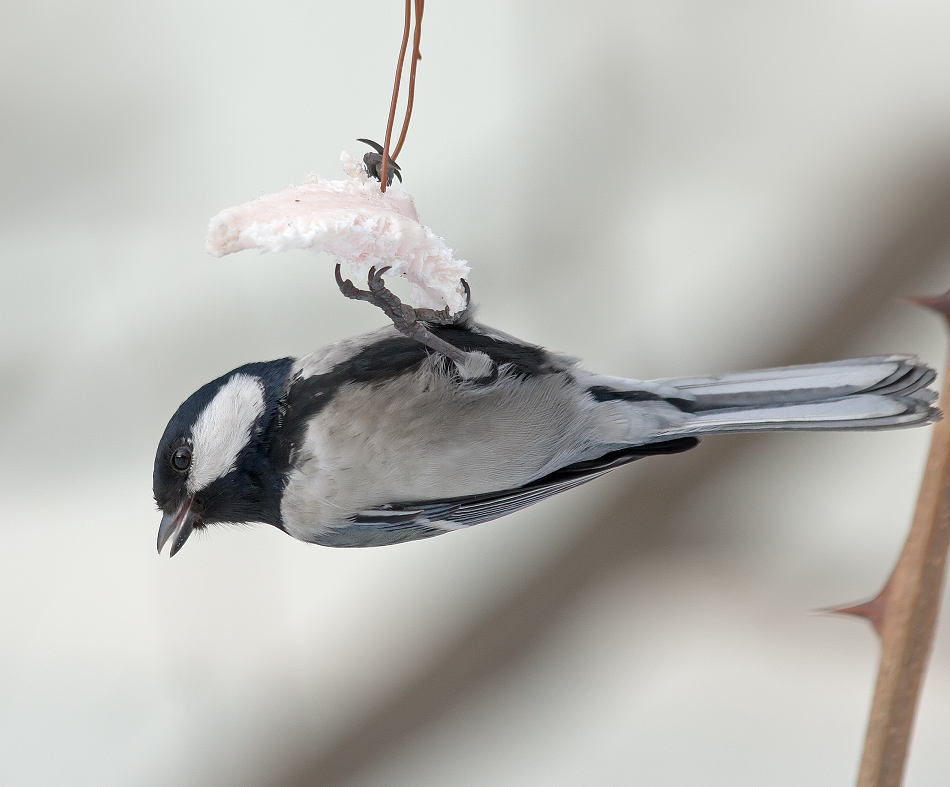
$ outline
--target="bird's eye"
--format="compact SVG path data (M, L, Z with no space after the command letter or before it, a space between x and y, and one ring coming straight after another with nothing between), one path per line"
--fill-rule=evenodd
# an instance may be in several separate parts
M182 446L175 450L171 458L172 467L179 472L185 472L190 466L192 458L192 452L188 447Z

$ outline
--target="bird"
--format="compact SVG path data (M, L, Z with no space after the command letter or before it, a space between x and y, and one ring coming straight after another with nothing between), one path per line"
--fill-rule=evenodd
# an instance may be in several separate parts
M689 451L709 435L794 430L868 430L920 426L939 420L933 370L910 355L887 355L719 375L644 381L588 372L575 360L478 323L470 307L456 317L402 305L380 278L386 269L370 271L368 292L336 279L348 297L376 302L393 320L393 325L330 345L307 356L245 364L204 385L184 401L168 423L156 450L152 492L162 515L157 542L159 554L167 542L174 557L193 532L217 523L266 523L301 541L335 547L381 546L431 537L505 516L641 458Z

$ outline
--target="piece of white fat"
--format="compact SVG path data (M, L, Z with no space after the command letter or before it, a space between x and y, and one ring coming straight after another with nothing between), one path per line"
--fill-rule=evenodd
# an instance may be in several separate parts
M205 249L216 258L252 247L279 253L291 249L310 249L349 262L357 286L365 289L369 268L391 266L386 276L404 276L411 285L411 299L414 306L438 309L448 306L452 315L464 309L467 302L461 282L471 269L464 260L456 260L442 238L420 223L413 201L409 193L400 187L390 186L385 193L380 191L379 182L368 177L362 163L343 152L341 160L350 180L330 181L316 174L309 175L303 183L222 211L210 221Z

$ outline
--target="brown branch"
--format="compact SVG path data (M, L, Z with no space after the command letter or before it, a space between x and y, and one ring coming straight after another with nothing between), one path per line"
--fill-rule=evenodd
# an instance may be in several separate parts
M932 646L950 537L950 418L944 418L935 428L914 519L903 550L891 576L878 596L865 604L838 610L867 617L881 636L882 648L879 670L858 781L858 787L897 787L901 784L920 687ZM950 291L935 299L915 299L921 303L941 311L950 323L950 295ZM950 400L950 374L945 373L941 401L945 408Z

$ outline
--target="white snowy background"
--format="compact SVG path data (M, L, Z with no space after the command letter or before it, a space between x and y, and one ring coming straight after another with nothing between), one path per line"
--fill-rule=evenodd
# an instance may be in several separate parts
M201 384L244 362L300 354L384 322L380 313L338 295L329 260L302 252L210 258L202 250L207 221L218 210L300 181L311 170L339 178L339 151L361 152L356 137L382 138L403 12L400 1L40 0L6 8L0 31L0 674L0 784L11 786L303 785L298 770L372 719L380 706L579 541L588 525L624 499L631 529L651 530L632 490L677 472L662 532L582 585L514 657L387 748L368 747L337 781L350 787L511 785L844 785L854 782L876 667L877 645L868 626L811 611L873 594L887 575L906 533L927 448L929 431L727 438L729 460L693 478L688 455L643 463L506 519L429 541L373 550L337 551L300 544L269 527L223 528L191 541L174 561L154 554L158 520L150 490L153 449L175 407ZM584 359L589 369L643 378L723 371L798 360L796 347L869 277L919 215L943 210L950 228L950 5L933 2L739 2L428 1L414 119L400 163L422 218L466 260L483 322ZM950 643L945 612L918 719L906 783L922 787L950 782ZM911 351L942 367L947 343L939 320L895 299L850 334L824 337L839 355ZM902 281L901 292L937 292L950 285L950 229Z

